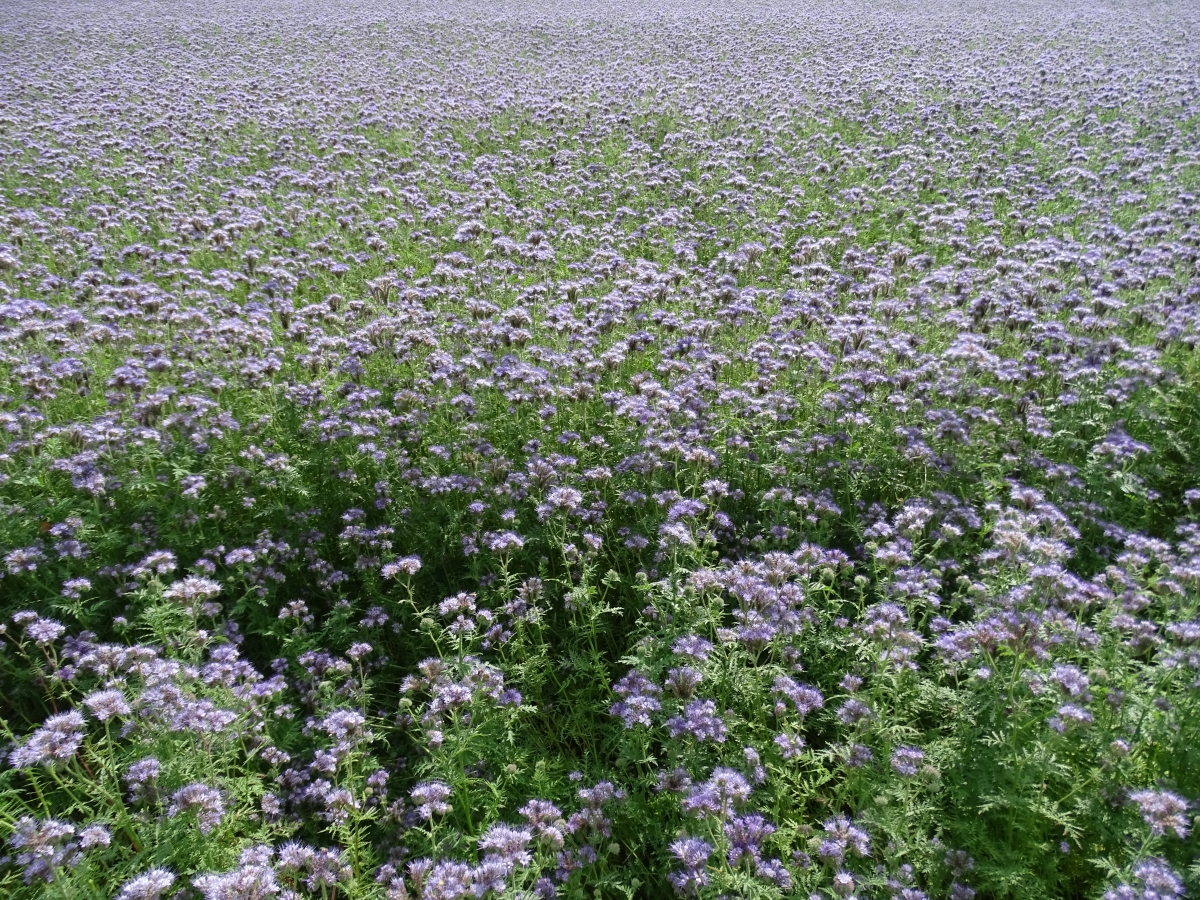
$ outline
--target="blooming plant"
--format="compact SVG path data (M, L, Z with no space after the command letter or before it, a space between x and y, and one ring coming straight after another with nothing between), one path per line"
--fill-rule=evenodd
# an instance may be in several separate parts
M463 898L1068 898L1167 900L1200 893L1200 20L1196 4L883 4L377 3L0 3L0 895L116 900L459 900Z

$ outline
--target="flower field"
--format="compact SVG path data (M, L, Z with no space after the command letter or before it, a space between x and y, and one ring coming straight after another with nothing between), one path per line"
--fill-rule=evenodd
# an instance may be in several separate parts
M829 3L305 2L12 2L0 5L0 895L25 900L363 900L749 898L1174 900L1200 894L1200 7L1182 2Z

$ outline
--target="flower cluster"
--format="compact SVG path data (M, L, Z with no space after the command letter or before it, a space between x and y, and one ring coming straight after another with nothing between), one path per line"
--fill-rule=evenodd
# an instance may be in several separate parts
M337 896L419 900L597 896L1038 897L1176 898L1197 893L1200 720L1200 18L1193 4L847 4L511 3L236 4L11 3L0 4L0 882L20 900L51 892L128 900L304 900Z

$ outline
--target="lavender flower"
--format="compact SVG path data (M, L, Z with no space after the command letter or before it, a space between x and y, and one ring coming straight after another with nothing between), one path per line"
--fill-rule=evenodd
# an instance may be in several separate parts
M479 848L498 858L508 870L515 866L528 866L532 861L532 857L527 848L534 835L529 829L516 828L503 824L497 824L490 827L478 841Z
M668 878L679 893L693 893L710 881L706 869L707 863L713 851L712 845L700 838L685 837L670 844L671 853L683 864L683 869L672 872Z
M687 704L683 715L669 718L666 723L670 736L675 737L687 734L699 741L711 741L723 744L727 731L724 721L717 715L715 702L708 700L693 700Z
M139 796L145 792L151 784L157 780L161 770L161 763L155 757L146 757L130 765L126 771L124 778L135 796Z
M814 687L796 682L788 676L778 676L774 682L772 688L775 693L781 695L781 699L776 701L775 710L775 716L785 715L787 707L784 701L790 701L797 712L803 717L824 706L824 698L821 692Z
M924 759L924 753L920 748L909 746L900 746L893 751L890 763L892 770L903 776L910 777L917 773Z
M27 816L17 821L7 843L16 851L15 862L24 869L23 879L27 885L36 881L51 882L55 879L57 870L77 865L82 859L79 842L75 840L75 827L53 819L40 822Z
M72 599L80 599L83 593L92 589L92 583L88 578L71 578L63 582L62 589L62 596Z
M429 821L434 815L445 815L451 811L451 805L445 801L451 796L452 791L448 785L435 781L420 783L412 789L410 796L414 803L418 804L417 808L418 816Z
M228 873L203 875L194 879L192 883L206 900L265 900L278 894L280 890L274 869L263 859L250 861L243 852L243 858L238 868Z
M679 655L688 656L702 662L707 660L713 648L712 643L696 635L689 635L677 640L673 646L673 652Z
M675 697L686 700L691 699L697 687L703 679L702 673L690 667L685 667L672 668L668 673L666 681L667 688Z
M627 728L632 728L636 725L651 726L651 714L661 709L661 704L657 698L661 693L661 689L639 672L633 670L613 685L613 691L623 699L610 706L610 714L621 718Z
M818 853L821 857L832 861L837 864L841 864L847 854L851 852L859 856L869 855L870 840L868 834L850 819L844 816L839 816L825 822L823 827L828 836L821 842Z
M1164 860L1157 858L1149 858L1139 862L1134 866L1133 873L1134 884L1123 884L1105 893L1104 900L1175 900L1185 895L1183 882Z
M1089 679L1078 667L1070 665L1055 665L1048 678L1055 683L1068 697L1079 697L1084 695L1089 685Z
M856 886L856 882L852 874L843 870L835 873L832 878L831 888L836 896L845 898L852 896Z
M785 760L790 760L799 757L805 745L804 739L797 735L785 734L779 734L774 737L774 742L779 748L782 755Z
M1089 725L1093 722L1094 718L1090 712L1074 704L1063 704L1058 709L1056 715L1048 719L1048 723L1053 730L1060 733L1064 733L1074 727L1081 727Z
M75 710L51 716L31 735L27 741L10 752L9 758L12 765L17 768L25 768L37 765L53 765L71 759L83 744L85 723L82 715Z
M470 867L462 863L448 860L436 863L425 877L421 896L423 900L457 900L472 892L473 884L473 873Z
M58 639L66 630L65 626L55 620L38 618L25 625L25 634L39 646L48 646Z
M1151 834L1162 835L1172 830L1179 839L1185 839L1191 830L1187 814L1189 802L1178 795L1168 791L1140 790L1130 793L1130 799L1137 804L1145 822L1151 826Z
M745 801L749 796L751 789L749 782L739 773L734 770L718 766L708 780L691 788L680 804L684 812L702 818L710 816L725 816L731 813L735 806Z
M131 709L122 691L111 689L92 693L84 698L84 703L96 718L102 722L117 716L126 716L131 713Z
M191 783L175 791L171 796L167 812L168 817L172 818L187 811L195 811L198 825L202 834L207 835L221 822L225 812L224 800L221 792L202 783Z
M180 581L174 583L164 591L164 596L188 604L205 601L210 599L220 593L221 588L218 583L209 579L197 576L188 576Z
M775 832L775 827L760 815L756 813L731 817L723 824L723 831L729 843L727 859L730 866L735 866L746 856L756 864L761 861L761 846L763 841Z
M486 532L483 536L483 542L486 549L498 555L503 555L511 553L524 547L526 541L519 535L510 531L502 532Z
M175 880L175 875L167 869L161 868L153 868L126 882L115 900L158 900L171 887Z
M101 825L89 825L79 831L79 842L81 849L86 850L97 848L107 848L112 842L111 832L105 827Z
M838 718L841 723L852 727L858 727L874 719L875 714L869 705L862 701L853 698L846 701L837 711Z

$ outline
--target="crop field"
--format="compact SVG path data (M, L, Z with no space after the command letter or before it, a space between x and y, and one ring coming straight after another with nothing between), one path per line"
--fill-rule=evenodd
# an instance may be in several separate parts
M0 4L0 896L22 900L719 900L1175 900L1200 894L1200 9L1194 2L632 2L7 1Z

